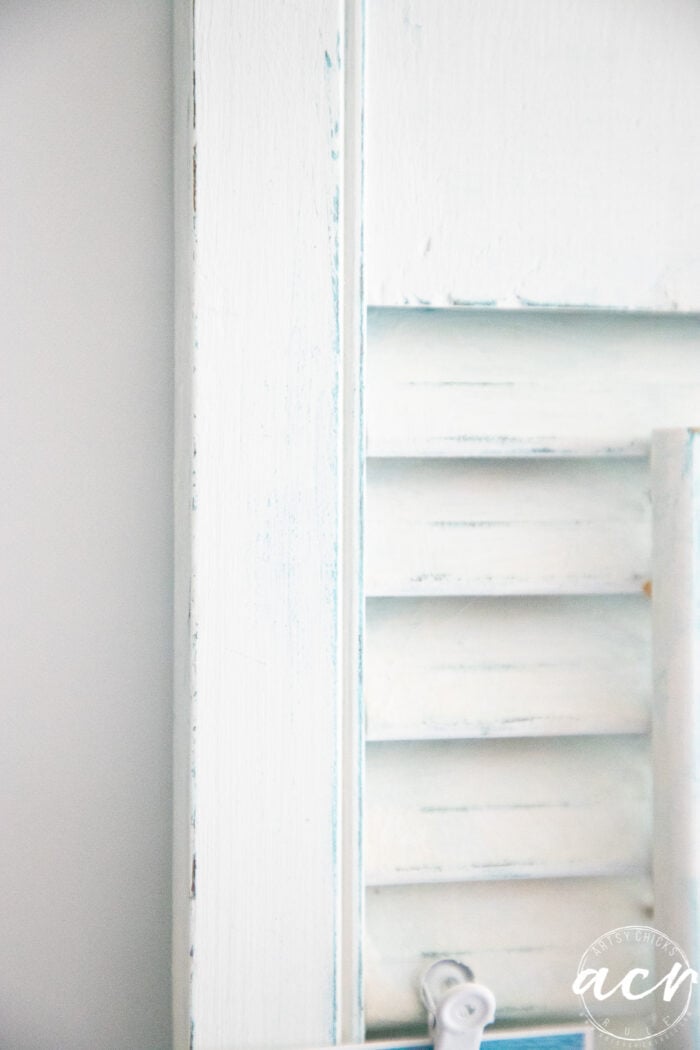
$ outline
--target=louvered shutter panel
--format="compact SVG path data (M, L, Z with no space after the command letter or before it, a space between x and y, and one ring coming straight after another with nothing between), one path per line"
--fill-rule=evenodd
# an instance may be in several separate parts
M583 949L608 928L650 921L655 903L651 879L652 787L649 731L651 699L651 508L649 454L651 430L688 424L700 404L700 324L697 318L611 314L371 309L367 350L366 648L365 987L368 1031L378 1032L422 1023L423 1011L415 991L420 973L432 959L445 954L463 960L497 993L499 1019L519 1021L577 1016L571 982Z
M365 543L366 631L364 654L366 729L364 982L368 1030L394 1032L421 1022L417 977L437 954L463 958L496 993L501 1021L574 1016L579 1008L570 986L580 955L593 938L618 925L656 921L676 927L674 895L687 911L693 816L690 792L698 758L685 741L677 767L668 760L675 731L699 739L666 679L689 701L694 687L694 583L692 496L680 451L661 480L662 498L686 509L681 528L653 509L649 455L653 431L699 422L700 347L698 257L700 133L697 121L699 8L687 2L670 17L663 0L596 5L584 0L491 3L487 0L388 0L368 5L366 106L367 472ZM652 757L652 654L655 648L657 678L655 753ZM696 942L680 919L677 934L692 954ZM661 570L663 600L651 586ZM674 643L681 623L684 648Z

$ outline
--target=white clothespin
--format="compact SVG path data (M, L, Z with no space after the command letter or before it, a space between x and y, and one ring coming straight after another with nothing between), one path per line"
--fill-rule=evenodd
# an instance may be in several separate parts
M471 969L455 960L443 959L433 964L423 977L421 988L422 999L428 1010L430 1031L434 1041L434 1050L479 1050L484 1028L495 1020L495 998L489 989L475 982Z

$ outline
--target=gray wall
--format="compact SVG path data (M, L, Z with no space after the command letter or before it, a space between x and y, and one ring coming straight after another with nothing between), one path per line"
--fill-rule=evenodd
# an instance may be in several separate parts
M0 877L0 1046L13 1050L156 1050L169 1046L171 538L172 368L170 3L162 0L5 0L0 5L1 166L0 403L3 497L0 525L2 592L2 724L0 728Z

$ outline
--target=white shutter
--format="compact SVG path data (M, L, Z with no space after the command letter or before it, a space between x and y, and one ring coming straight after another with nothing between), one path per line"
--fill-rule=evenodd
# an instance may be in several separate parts
M648 457L652 429L686 424L700 405L700 323L697 318L611 315L377 309L370 311L367 358L368 443L366 557L367 615L365 689L367 716L365 868L367 885L366 1012L370 1032L421 1023L423 1010L415 991L420 973L431 958L445 954L464 960L497 995L499 1020L577 1017L579 1002L570 989L580 955L595 937L619 925L650 922L654 907L651 868L653 802L649 732L651 701L651 483Z
M653 604L654 682L653 753L655 785L653 870L657 892L655 917L658 927L681 944L696 967L700 951L700 685L700 586L698 555L700 548L700 434L695 428L657 432L652 448L652 471L654 498L654 600ZM691 1023L693 1046L700 1044L700 1020L695 1009Z
M700 239L697 4L682 0L672 19L663 0L592 3L588 0L382 0L374 3L231 5L219 0L176 3L178 308L178 569L176 625L175 1045L275 1047L361 1036L359 990L363 968L369 1030L423 1024L413 980L435 954L460 954L500 992L500 1017L568 1012L560 979L594 931L649 915L649 639L650 519L646 457L651 426L693 422L695 333L692 320L558 314L372 312L370 332L367 650L368 874L364 960L359 945L357 836L360 786L356 680L360 609L355 542L360 514L360 165L363 11L367 8L367 287L376 306L584 304L623 310L698 309ZM547 812L564 828L554 850L519 849L520 878L506 878L498 828L477 852L463 849L465 834L498 815L515 827L524 848L548 837ZM523 809L505 794L489 818L476 816L476 789L487 806L496 770L523 777ZM468 322L494 343L472 356L446 333ZM565 737L570 770L591 772L580 796L558 757L539 763L528 749L556 756ZM570 799L604 817L577 843ZM420 753L431 775L425 802L410 757ZM602 855L621 819L631 822L612 857ZM407 828L400 855L386 829ZM270 1005L270 967L282 976ZM599 799L617 793L612 815Z
M366 244L368 304L391 306L584 306L663 310L697 310L700 306L700 123L696 118L700 86L700 6L691 0L519 0L371 0L367 5L367 173Z
M192 1050L325 1045L340 1038L342 919L339 903L343 828L340 818L343 638L342 394L353 296L345 271L350 253L345 226L355 228L353 196L346 191L345 67L351 6L340 2L232 4L226 0L179 0L175 6L178 83L176 115L178 274L177 371L177 492L175 887L174 952L175 1047Z
M682 576L683 558L662 554L658 532L653 555L650 450L653 429L692 426L700 405L700 324L686 312L700 308L700 130L694 116L700 91L700 8L684 0L670 13L664 1L516 0L388 0L368 5L367 88L367 452L365 701L367 715L365 992L368 1030L382 1032L420 1023L417 977L436 954L461 957L497 995L499 1019L575 1016L579 1006L569 987L582 951L607 928L666 916L674 929L688 931L687 875L696 851L687 830L692 804L655 841L656 885L652 886L652 813L658 828L696 769L691 745L683 751L682 772L667 775L675 725L667 720L652 762L652 576ZM677 659L671 624L683 624L684 725L691 731L693 586L677 591L668 579L655 624L658 669ZM686 510L692 501L677 457L664 482ZM690 511L680 529L662 521L660 534L693 550Z

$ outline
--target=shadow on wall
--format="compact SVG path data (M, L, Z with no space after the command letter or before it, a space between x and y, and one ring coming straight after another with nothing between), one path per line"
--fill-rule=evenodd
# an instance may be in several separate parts
M62 0L5 0L0 11L3 151L2 398L4 506L1 518L4 718L0 744L0 822L4 830L0 916L0 1045L18 1050L159 1050L170 1046L170 808L172 344L171 233L171 7L167 0Z

